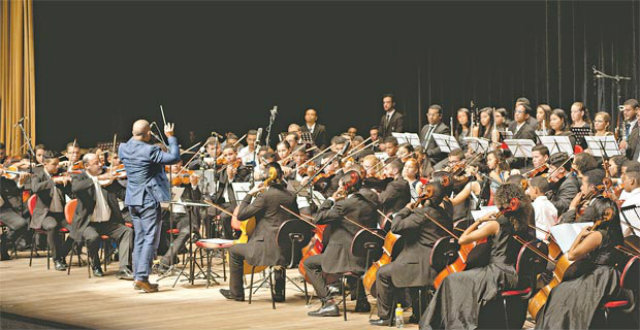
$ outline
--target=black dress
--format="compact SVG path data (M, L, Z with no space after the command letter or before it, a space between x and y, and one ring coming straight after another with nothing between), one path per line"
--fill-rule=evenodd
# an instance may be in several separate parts
M588 329L599 306L604 298L617 295L625 295L625 292L621 292L619 284L619 272L615 267L617 252L614 247L623 241L615 235L611 235L607 229L598 230L602 235L603 239L601 245L589 254L588 260L591 267L581 267L585 270L583 275L570 280L563 281L552 290L544 307L538 314L535 329Z
M492 301L500 290L514 288L518 282L518 278L515 268L516 257L520 246L511 237L515 232L514 228L506 217L502 216L497 219L500 226L498 233L489 237L486 244L490 244L490 263L486 266L452 274L445 278L436 292L420 321L420 329L477 329L481 307L487 302Z

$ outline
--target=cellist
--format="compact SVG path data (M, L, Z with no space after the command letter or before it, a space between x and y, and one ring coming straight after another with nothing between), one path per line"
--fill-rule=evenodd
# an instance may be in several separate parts
M452 218L440 205L444 197L451 194L453 184L451 176L448 172L436 172L431 180L425 188L431 196L425 195L424 207L416 207L416 202L410 202L394 216L391 231L395 234L402 235L404 242L404 246L394 261L380 268L376 277L376 290L377 306L379 319L369 321L373 325L388 325L392 322L391 313L394 306L390 306L395 288L423 287L433 282L435 276L437 275L425 256L429 256L432 248L436 241L447 234L434 220L448 230L452 231ZM414 314L410 319L410 323L418 323L417 299L421 299L412 291Z
M339 181L339 189L321 205L314 222L320 225L325 224L329 225L324 232L325 240L324 244L325 248L322 254L308 257L303 264L308 278L313 286L317 296L322 300L322 306L317 310L309 312L309 316L323 317L340 315L339 309L326 288L326 282L322 273L365 272L365 258L352 256L350 249L351 243L355 235L362 227L375 228L378 221L378 215L376 211L380 205L377 195L369 189L361 187L361 177L356 171L349 171L342 176ZM355 312L370 312L370 306L366 298L362 284L359 278L359 288Z

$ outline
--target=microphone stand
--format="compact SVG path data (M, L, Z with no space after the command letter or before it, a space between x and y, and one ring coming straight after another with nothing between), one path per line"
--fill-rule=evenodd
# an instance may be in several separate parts
M267 134L266 138L265 143L266 146L270 146L270 136L272 128L272 126L275 120L277 113L277 106L274 106L274 107L270 112L269 124L267 128Z
M19 120L21 121L18 121L17 125L20 129L23 135L23 138L27 147L28 147L29 163L29 170L30 176L32 179L33 175L33 169L35 158L35 153L32 145L31 140L27 134L25 129L23 125L23 120ZM31 193L32 193L31 186L30 184L27 190ZM24 211L24 202L21 203L22 207L21 213L22 212ZM21 197L21 201L23 200Z
M592 66L593 74L595 79L608 79L612 80L615 84L616 88L616 97L617 105L620 105L621 101L621 88L620 84L621 80L631 80L630 77L621 76L617 75L613 76L605 73L599 70L594 66ZM614 117L614 107L612 107L611 112L611 116L613 120ZM618 110L618 114L615 118L617 118L622 115Z

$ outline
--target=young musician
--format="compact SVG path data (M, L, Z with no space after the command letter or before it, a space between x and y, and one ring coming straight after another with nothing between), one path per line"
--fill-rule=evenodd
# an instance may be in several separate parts
M309 312L308 316L340 316L339 309L335 302L330 296L326 288L326 283L323 273L333 273L356 272L363 273L369 265L365 265L365 258L353 256L350 251L351 243L355 235L362 227L375 228L379 217L376 211L380 205L377 196L369 189L361 189L361 180L358 173L353 170L344 174L340 180L340 189L336 192L322 204L314 220L315 223L320 225L325 224L329 225L324 232L324 236L328 238L322 254L309 257L303 262L306 273L315 290L316 294L322 301L322 308ZM356 309L357 313L371 310L366 298L360 278L357 285L359 286Z
M396 288L421 287L431 284L437 274L434 270L425 256L430 256L432 248L436 241L447 234L440 226L452 231L452 220L450 216L440 205L444 197L450 195L452 184L450 173L445 172L436 172L429 184L433 189L433 193L424 203L423 207L414 207L415 201L409 202L405 207L395 214L391 227L393 233L400 235L404 238L404 246L400 251L394 261L381 267L378 271L375 284L379 320L370 320L371 325L389 325L392 321L394 306L391 306ZM418 298L412 290L414 313L411 322L418 323L417 308L419 304L415 302Z
M611 119L610 115L606 112L597 112L595 115L593 124L594 126L594 136L608 136L614 134L610 130L610 123Z
M515 264L519 248L517 242L511 237L516 234L527 241L527 230L528 208L521 206L530 205L530 201L520 186L513 184L504 184L497 189L495 197L496 204L504 214L489 214L479 219L464 231L458 240L460 244L467 244L486 238L490 251L490 263L486 266L451 274L445 277L428 306L420 321L420 329L474 329L478 327L483 303L496 299L497 290L507 290L515 287L518 282L518 275L515 268Z
M537 106L536 111L536 119L538 124L537 125L536 130L545 132L544 131L548 132L550 128L549 125L550 120L550 116L552 111L551 107L547 104L541 104Z
M589 114L583 102L574 102L571 106L570 110L571 118L571 127L584 128L591 128L591 119L589 118Z
M423 186L422 182L420 181L419 164L414 158L409 158L404 164L402 171L402 176L404 180L408 183L410 191L411 201L416 201L421 194L422 194Z
M580 183L574 174L571 170L571 165L570 160L567 154L563 152L557 152L549 158L549 174L548 179L551 184L552 191L550 200L556 208L559 214L563 214L568 209L569 205L580 189Z
M606 198L597 198L592 205L594 211L593 216L584 215L584 221L593 221L599 224L594 227L586 227L578 234L566 255L569 261L588 260L592 266L587 270L578 273L576 278L565 279L552 289L544 306L538 314L535 329L589 329L595 314L601 308L602 300L606 297L614 297L619 294L628 299L630 294L620 288L619 281L620 274L614 265L618 262L616 256L618 252L615 247L623 244L618 208L615 202Z
M245 182L249 181L250 171L241 164L241 160L237 156L235 149L231 146L225 146L223 150L224 162L225 164L218 169L217 178L218 185L216 194L213 196L212 200L226 209L231 212L236 208L237 202L232 183L237 182ZM223 227L223 239L234 239L234 232L231 226L231 217L223 212L220 217Z
M558 213L556 208L548 199L546 195L550 191L550 186L546 178L541 176L536 176L530 180L526 192L532 201L532 205L534 210L535 220L535 226L541 230L536 229L536 237L541 240L545 240L546 237L551 227L558 223Z
M554 109L551 114L550 119L550 126L551 130L549 132L549 136L568 136L573 149L576 143L576 139L574 134L569 130L569 126L567 116L563 109Z
M435 141L433 134L440 134L447 135L451 134L450 128L442 122L443 111L441 105L434 104L428 107L427 115L428 124L421 129L419 137L422 146L430 160L433 166L445 158L446 154L442 152Z
M7 251L7 243L10 242L16 247L18 239L26 235L28 228L28 213L23 212L27 208L23 208L22 201L22 192L30 172L22 171L12 180L3 176L5 170L0 166L0 221L9 228L8 234L2 236L0 243L0 260L9 260L10 257ZM4 146L0 145L0 148L4 149ZM11 165L6 163L4 165Z
M246 139L247 144L244 148L243 146L238 153L238 158L242 159L243 164L250 163L254 161L255 150L256 146L257 134L257 130L252 129L247 132Z
M44 161L43 170L34 172L34 175L31 180L31 188L33 193L37 195L37 199L31 222L30 227L34 229L42 229L46 231L48 244L51 250L56 270L63 271L68 268L65 259L72 241L68 240L63 245L62 238L59 232L60 227L69 229L70 227L64 217L65 193L70 192L71 177L64 174L58 175L59 158L52 151L47 151L44 155Z
M71 183L71 189L77 197L77 204L69 237L78 242L85 241L94 276L103 277L98 251L101 240L100 235L106 235L117 241L120 267L117 278L122 279L133 280L133 274L131 270L131 251L133 244L133 230L123 225L123 220L114 190L112 188L115 178L111 172L102 173L102 167L96 154L88 153L83 156L82 160L85 170L79 174L74 174Z
M471 120L471 114L468 108L461 108L457 111L455 128L454 132L454 136L462 148L466 150L466 146L467 142L463 139L466 137L470 137L472 135Z
M385 177L393 179L379 195L382 206L382 210L386 213L393 213L403 208L411 199L410 187L407 181L402 176L403 163L396 159L384 167L384 173Z
M494 112L493 108L485 107L480 110L479 117L480 115L479 121L479 125L473 126L473 137L480 137L488 139L491 139L493 130L494 117L493 112Z
M267 165L267 170L269 177L267 186L258 185L250 190L246 196L240 203L239 211L237 215L238 220L245 221L252 217L256 218L256 226L246 244L236 244L229 249L230 259L230 272L229 289L220 289L220 293L228 300L244 301L243 271L245 259L250 265L286 265L288 253L277 245L277 234L279 226L285 221L290 219L290 215L279 206L283 205L293 211L298 212L295 195L287 190L282 179L283 174L279 164L273 162ZM284 301L284 273L280 271L274 271L275 279L275 301Z

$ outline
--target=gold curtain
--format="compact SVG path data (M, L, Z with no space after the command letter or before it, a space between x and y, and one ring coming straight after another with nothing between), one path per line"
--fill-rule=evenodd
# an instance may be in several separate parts
M0 141L5 143L8 155L25 154L27 150L22 132L16 125L21 118L25 118L24 127L30 140L35 143L35 77L34 54L33 17L33 0L2 0L0 11L1 22L0 27L0 104L1 108Z

